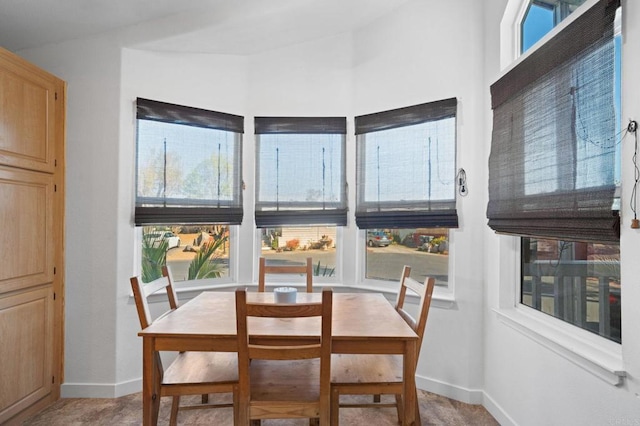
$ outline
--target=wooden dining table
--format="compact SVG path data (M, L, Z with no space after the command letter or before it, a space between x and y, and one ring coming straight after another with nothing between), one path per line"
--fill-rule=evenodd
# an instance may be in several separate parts
M143 426L156 425L160 403L159 388L161 379L154 354L159 351L202 351L237 352L238 345L236 333L235 292L206 291L161 318L139 333L143 340ZM418 337L381 293L333 293L332 339L332 352L348 354L402 354L404 360L403 425L414 425L416 417L415 369ZM249 325L250 340L256 342L290 342L301 343L319 337L319 318L279 319L251 318ZM273 293L247 293L248 301L273 302ZM297 302L321 301L321 293L297 293Z

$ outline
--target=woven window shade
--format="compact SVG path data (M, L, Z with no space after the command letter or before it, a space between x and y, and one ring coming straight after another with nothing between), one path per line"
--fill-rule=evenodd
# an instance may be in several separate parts
M453 98L439 101L355 117L357 158L356 177L356 225L362 229L458 227L455 191L456 116L457 100Z
M346 170L345 155L346 117L255 117L256 149L256 190L255 219L257 228L288 226L343 226L347 224Z
M603 0L595 4L491 86L493 117L492 147L489 162L489 199L487 214L489 226L498 232L515 235L589 241L619 241L619 217L615 205L615 156L616 147L614 97L614 55L613 24L618 1Z
M137 112L137 157L136 172L137 188L134 220L136 225L209 223L216 224L241 224L243 216L241 177L241 144L244 121L243 117L229 114L138 98L136 102Z

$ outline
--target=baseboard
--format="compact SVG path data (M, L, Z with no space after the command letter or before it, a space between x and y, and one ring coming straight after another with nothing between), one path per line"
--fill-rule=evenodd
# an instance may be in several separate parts
M115 398L142 391L142 379L136 379L130 381L114 384L68 383L61 384L61 398Z
M516 426L515 422L501 407L494 399L481 390L473 390L453 385L418 375L416 377L416 384L417 388L469 404L476 404L483 405L492 416L503 426ZM142 391L142 378L129 381L117 384L100 384L66 383L61 385L61 398L115 398Z
M502 408L494 399L482 390L473 390L453 385L418 375L416 375L416 384L417 388L423 390L465 403L470 404L482 405L496 420L502 426L517 426L517 424Z
M517 424L502 408L492 397L485 393L484 394L484 401L483 405L488 412L496 419L501 426L517 426Z
M420 375L416 375L416 387L420 389L440 395L469 404L478 404L482 405L484 400L484 392L481 390L473 390L453 385L429 378Z

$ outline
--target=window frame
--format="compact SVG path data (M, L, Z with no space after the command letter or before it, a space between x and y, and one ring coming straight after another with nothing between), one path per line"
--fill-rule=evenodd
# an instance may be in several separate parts
M229 231L228 275L224 277L179 281L174 283L177 291L219 288L233 285L238 281L239 231L244 213L243 202L243 147L244 117L236 115L137 97L134 104L136 113L135 120L134 189L133 204L135 213L133 214L134 250L134 270L136 274L142 274L142 261L143 227L148 226L201 225L218 224L227 226ZM165 202L171 198L138 196L139 140L138 126L140 121L159 122L171 125L191 126L207 130L228 132L232 139L234 173L231 191L233 196L231 201L217 199L201 200L191 204L188 199L184 204L177 205ZM152 207L144 206L145 201L151 201ZM200 207L184 207L193 204Z
M611 325L612 317L610 295L615 294L611 289L610 282L605 285L598 279L598 314L599 318L597 329L588 329L586 321L589 315L588 278L592 279L596 277L590 274L582 275L575 275L571 274L561 275L565 280L562 285L569 288L564 295L561 289L560 295L554 294L554 312L544 312L542 304L545 296L542 292L543 282L538 283L540 302L540 308L533 307L536 303L533 290L536 285L533 281L534 273L530 270L528 276L532 277L531 287L532 292L526 295L532 298L531 305L524 302L524 276L525 264L521 250L520 255L520 273L519 298L518 303L550 316L563 322L611 341L616 342L618 337L615 328ZM591 260L567 259L566 261L558 259L557 261L566 271L587 269L599 269L598 260ZM581 278L580 291L573 287L575 278ZM592 242L572 241L565 241L571 244L592 244ZM520 249L526 248L524 238L519 238ZM581 308L572 302L574 298L580 301ZM549 277L549 275L540 273L539 277ZM578 326L578 322L585 320L584 324ZM605 242L594 244L613 245ZM600 315L607 314L603 316L604 320L600 322ZM537 238L537 242L549 239ZM536 269L533 262L529 265ZM544 261L540 261L539 265L544 265ZM616 277L613 273L609 278ZM580 311L584 306L584 312ZM580 296L583 300L578 299ZM556 244L560 241L556 240ZM617 278L619 279L619 272Z
M621 36L621 20L617 15L613 24L613 42L617 44L617 38ZM524 294L523 290L524 282L524 278L521 274L518 281L519 285L519 296L518 303L524 306L528 306L525 303L521 302ZM619 104L614 104L616 123L616 135L619 135L620 117ZM595 333L597 337L616 342L612 339L613 335L608 336L598 336L602 331L602 324L599 324L599 330L591 330L590 333ZM614 202L618 204L618 209L620 202L619 194L620 188L620 181L618 180L616 184L616 198ZM615 96L620 88L618 86L621 82L614 80L614 84L613 91ZM621 167L619 155L620 155L619 147L615 154L617 160L615 167ZM549 315L553 318L557 319L565 324L565 320L564 320L552 313L546 315ZM600 241L590 241L590 243L615 244L614 242ZM581 330L586 330L585 326L569 324L574 327ZM521 271L524 267L523 263L523 259L519 256L519 262ZM530 237L533 239L543 240L547 238L544 237ZM611 313L609 313L609 317L606 318L606 321L612 320ZM602 298L602 294L599 294L599 302L603 302ZM602 314L603 307L599 305L600 314ZM618 238L617 244L619 250L621 245ZM614 60L616 62L620 61L620 58L617 56ZM517 239L522 247L522 238ZM618 76L617 75L614 70L614 79ZM529 0L529 4L533 3L533 0ZM539 312L543 313L541 307ZM532 307L530 308L535 310L537 309ZM622 52L617 52L618 55ZM614 65L615 68L618 65Z
M621 386L626 376L622 354L622 345L520 303L521 295L520 277L522 272L521 259L521 238L500 234L498 252L502 271L499 280L499 298L498 307L493 310L500 322L568 360L602 380L614 386Z
M228 276L220 278L210 278L194 280L176 281L173 284L178 293L188 291L219 289L227 288L236 286L237 282L239 263L239 243L240 225L228 225L229 231L229 264L228 268L229 272ZM137 226L133 228L135 249L134 252L134 275L140 275L142 272L142 250L143 226Z
M314 281L323 284L337 284L342 281L342 259L344 235L343 230L348 222L347 149L347 118L334 116L291 117L281 116L255 116L253 121L255 136L253 178L255 183L254 204L254 212L255 224L254 229L253 282L257 282L259 258L262 254L262 229L267 228L328 227L335 227L336 232L335 271L333 277L314 277ZM282 201L283 210L273 209L278 203L259 199L260 195L260 154L261 136L278 135L286 136L294 135L323 137L323 135L340 138L340 153L341 163L338 171L342 180L339 184L338 193L341 199L324 204L318 201L295 200L291 202ZM270 278L272 282L291 282L286 275L277 275Z
M365 290L380 291L387 293L397 293L398 289L398 280L391 281L372 279L366 277L366 260L367 240L367 229L357 229L357 251L361 260L357 263L357 269L356 273L360 280L359 287ZM434 290L432 303L439 308L449 309L455 307L455 280L456 274L451 272L456 270L456 246L455 242L456 230L449 227L448 234L449 249L448 262L448 284L446 287L442 286L435 286ZM399 281L401 270L397 273Z
M454 122L454 170L458 171L459 133L460 122L458 106L459 100L456 98L449 98L397 109L393 109L371 114L356 116L356 138L353 150L355 157L353 174L358 175L359 161L358 156L360 131L366 135L368 129L383 126L394 118L398 117L397 123L388 128L406 125L420 124L422 115L426 116L428 121L436 121L448 118L451 109L456 110L453 116ZM364 290L379 291L387 293L397 293L397 282L367 278L367 235L368 227L359 228L356 224L356 239L355 243L357 255L355 275L359 277L357 286ZM454 308L455 302L455 274L451 272L455 270L455 231L458 227L458 213L457 207L452 210L456 216L455 226L445 226L448 230L449 251L447 272L448 276L448 287L435 286L433 299L434 305L444 309ZM454 204L458 204L458 194L457 187L454 182ZM417 227L409 224L395 227L401 229ZM354 186L355 199L358 199L358 190ZM359 116L362 120L359 128L357 121ZM401 273L401 269L398 273L398 280ZM379 226L384 229L389 226ZM452 221L447 219L448 224Z
M515 236L495 234L495 247L497 255L497 269L492 276L496 278L498 285L498 300L493 312L501 323L526 336L538 344L565 358L581 368L613 386L619 386L624 382L626 375L622 354L622 345L572 325L520 303L522 286L520 280L522 271L521 246L521 238ZM503 69L501 74L507 72L579 16L599 0L588 0L578 9L548 33L524 53L520 55L520 23L524 16L529 0L509 0L500 27L500 62Z

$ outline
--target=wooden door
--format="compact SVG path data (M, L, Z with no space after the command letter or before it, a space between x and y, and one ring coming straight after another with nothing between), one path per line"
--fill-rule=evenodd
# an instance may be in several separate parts
M20 424L22 420L58 399L62 380L64 284L63 226L64 214L64 137L65 83L7 51L0 48L0 343L0 424Z

